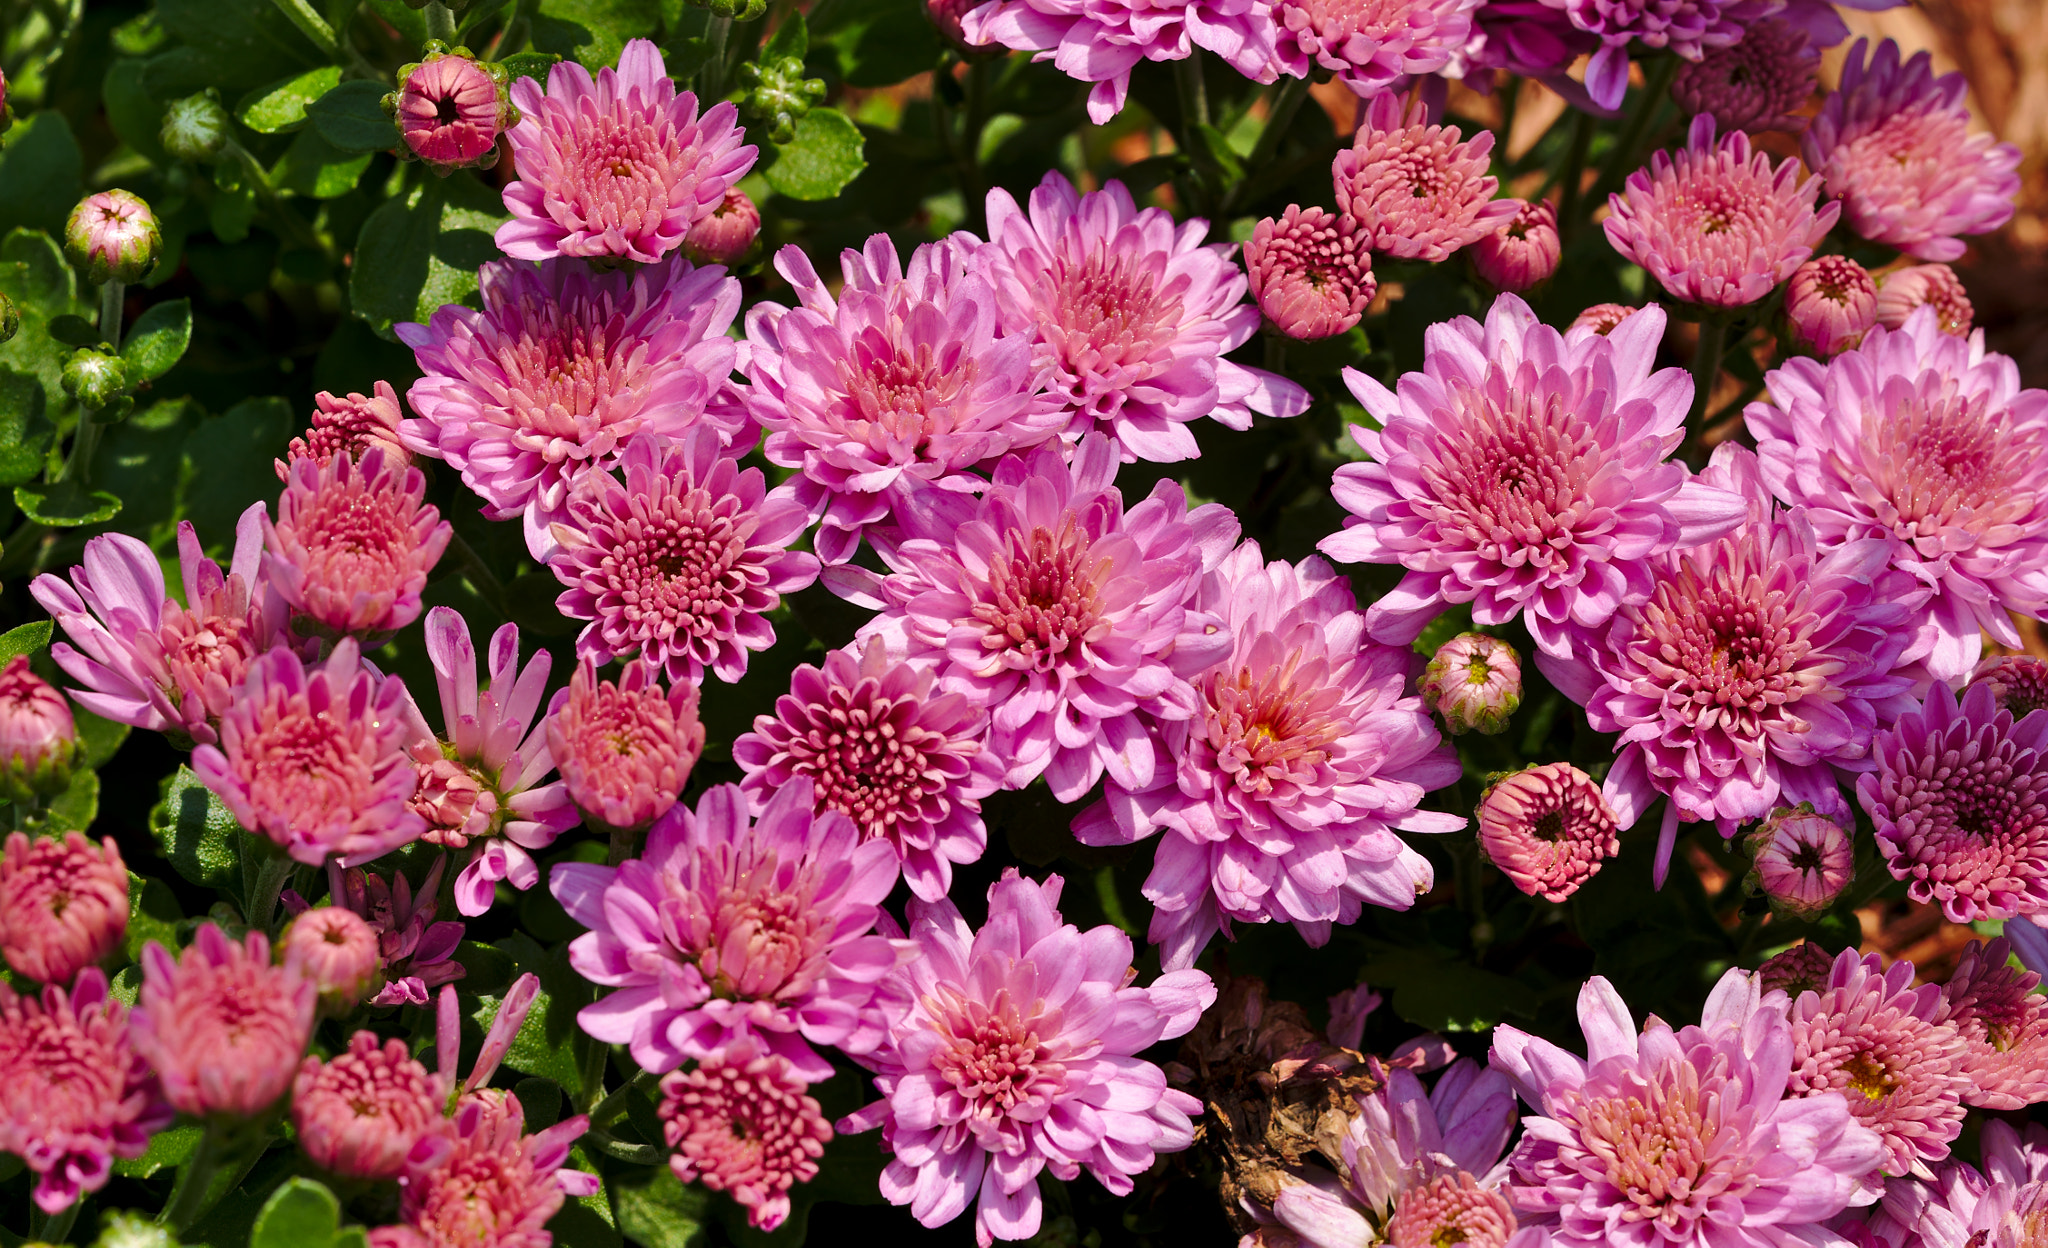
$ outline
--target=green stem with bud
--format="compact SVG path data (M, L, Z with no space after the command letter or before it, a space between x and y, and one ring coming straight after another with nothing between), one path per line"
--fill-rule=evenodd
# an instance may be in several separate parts
M157 1220L178 1236L204 1213L208 1204L207 1197L214 1176L224 1158L225 1150L221 1131L210 1121L205 1127L200 1141L190 1159L180 1168L171 1194Z
M1694 395L1688 421L1690 433L1697 436L1707 408L1713 386L1720 373L1726 343L1727 327L1720 319L1710 318L1700 322L1698 344L1691 367Z

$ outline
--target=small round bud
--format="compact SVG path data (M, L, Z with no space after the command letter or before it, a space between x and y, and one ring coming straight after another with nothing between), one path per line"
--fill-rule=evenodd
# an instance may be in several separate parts
M398 90L385 97L385 105L409 151L441 174L469 166L488 167L496 162L498 134L518 122L518 112L509 102L508 76L500 67L479 65L466 47L443 51L440 44L430 44L422 62L402 68Z
M146 201L129 192L119 189L94 194L81 201L71 214L65 230L65 256L94 285L113 280L131 284L153 271L162 247L158 222Z
M166 152L176 159L209 164L219 156L231 136L231 118L219 99L217 90L210 89L172 102L166 107L159 138Z
M17 655L0 672L0 796L20 804L51 797L67 789L78 747L77 734L68 703L62 694L30 670L28 657Z
M127 384L124 362L117 356L92 348L81 348L74 352L63 368L61 382L63 390L86 408L95 410L111 407L124 394Z
M1524 893L1561 903L1600 870L1605 861L1619 852L1619 823L1592 777L1568 763L1558 762L1530 768L1502 778L1487 789L1476 808L1477 841L1483 857L1500 870Z
M1748 835L1746 843L1755 860L1745 883L1749 891L1765 893L1775 913L1790 919L1811 919L1829 910L1851 882L1855 870L1850 832L1834 820L1816 812L1810 803L1803 803L1796 809L1779 809Z
M293 921L283 937L283 961L315 985L330 1013L344 1014L370 992L381 969L378 935L363 918L347 908L329 906L306 911Z
M1441 646L1429 663L1419 688L1426 709L1441 716L1448 732L1455 736L1471 730L1491 736L1504 731L1521 698L1522 680L1518 655L1509 644L1481 633L1464 633Z
M1913 311L1924 304L1932 304L1936 309L1938 325L1942 332L1957 336L1966 336L1972 327L1974 308L1953 268L1945 264L1931 263L1898 269L1883 275L1876 295L1875 314L1877 322L1891 330L1900 329Z
M1621 322L1638 309L1632 306L1608 303L1591 306L1583 310L1568 327L1567 332L1586 330L1605 336L1611 333Z
M156 1223L154 1219L144 1214L121 1211L102 1215L100 1236L93 1248L178 1248L177 1238L166 1228Z
M745 113L764 124L772 142L783 144L793 140L796 124L805 117L813 106L824 99L827 88L821 79L805 79L803 61L798 57L786 56L764 64L750 62L741 66L738 73L740 84L748 88L743 104Z
M17 335L20 325L20 315L14 304L4 293L0 293L0 345L10 341Z
M749 197L736 188L729 188L718 208L690 228L683 244L693 263L731 266L747 254L761 227L760 213Z
M1787 291L1785 314L1791 337L1797 345L1825 358L1855 347L1876 322L1877 289L1868 272L1859 263L1843 255L1828 255L1807 261L1794 272Z
M1810 942L1802 942L1769 959L1760 966L1756 974L1763 992L1784 991L1795 1000L1805 991L1820 991L1828 981L1834 959L1818 946Z
M1557 228L1555 207L1548 200L1526 203L1511 221L1473 243L1470 253L1477 274L1498 291L1521 293L1547 280L1556 271L1561 257L1561 238Z

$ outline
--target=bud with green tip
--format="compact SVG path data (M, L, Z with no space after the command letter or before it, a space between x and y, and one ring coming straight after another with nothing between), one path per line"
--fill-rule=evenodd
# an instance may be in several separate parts
M230 115L220 101L217 90L210 88L203 92L174 101L166 108L159 138L166 152L176 159L200 163L212 163L225 148L232 134Z
M74 352L63 368L61 382L63 390L87 409L97 410L110 407L126 394L127 382L125 365L120 357L94 348L81 348Z
M156 266L161 248L161 231L149 204L130 192L118 189L93 194L79 203L70 216L65 231L65 255L87 281L97 285L111 280L132 284L150 273Z
M1490 736L1502 732L1521 701L1522 681L1518 654L1508 643L1481 633L1469 632L1457 636L1436 650L1418 687L1426 709L1441 716L1448 732L1455 736L1471 730Z
M138 1213L119 1211L103 1215L101 1219L101 1234L94 1248L178 1248L177 1238L168 1229L157 1224L151 1217Z
M805 78L802 58L785 56L763 64L749 62L740 66L737 76L740 84L748 88L743 104L743 111L764 124L772 143L785 144L793 140L795 126L827 94L823 80Z
M4 293L0 293L0 344L4 344L14 338L19 331L20 321L19 313L12 301Z

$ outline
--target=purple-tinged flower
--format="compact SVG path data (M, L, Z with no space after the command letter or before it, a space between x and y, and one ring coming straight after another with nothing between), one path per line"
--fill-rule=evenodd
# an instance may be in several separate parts
M451 849L471 848L471 856L452 887L458 910L467 917L487 912L500 879L524 891L538 882L539 872L528 851L546 848L580 820L567 788L561 780L542 782L555 766L545 729L535 724L553 659L541 649L520 669L517 626L505 623L490 638L488 685L478 688L476 655L466 621L454 609L440 605L427 614L425 644L435 674L446 733L438 737L413 705L409 752L418 769L418 785L410 806L426 823L423 840Z
M327 1062L308 1055L294 1078L292 1111L300 1147L314 1164L340 1177L373 1181L393 1180L405 1172L410 1158L438 1151L445 1104L451 1092L446 1080L433 1074L410 1055L404 1040L392 1039L381 1043L372 1031L356 1031L345 1051Z
M1901 330L1913 311L1926 303L1935 306L1938 325L1942 332L1959 337L1969 335L1975 311L1960 280L1947 264L1931 263L1896 269L1879 276L1875 310L1876 321L1890 330Z
M1809 258L1840 216L1840 205L1832 202L1815 211L1820 178L1801 179L1799 163L1788 158L1773 168L1769 154L1752 148L1745 132L1731 131L1715 141L1715 117L1704 113L1692 120L1687 145L1674 155L1654 152L1649 166L1629 175L1621 192L1610 196L1611 213L1602 226L1611 245L1625 258L1643 266L1675 299L1716 308L1742 307L1762 300Z
M452 955L460 944L465 926L460 922L435 920L440 885L448 859L437 855L416 897L404 872L394 872L389 881L356 868L343 869L330 860L328 867L331 899L366 919L377 934L379 956L385 983L368 1005L427 1005L430 990L463 977L467 971Z
M166 733L183 743L213 744L219 720L236 701L247 667L284 634L284 605L267 594L260 576L263 547L264 504L256 503L242 514L229 573L207 558L189 521L179 523L178 543L185 595L183 606L166 595L162 566L146 543L123 533L106 533L86 542L81 564L71 569L69 583L52 573L36 577L30 591L71 639L51 646L53 660L84 688L71 690L71 699L86 710L121 723Z
M1792 274L1786 296L1785 313L1794 343L1824 358L1855 347L1876 322L1876 284L1862 265L1843 255L1827 255L1807 261Z
M305 435L292 439L286 459L273 460L280 482L291 482L291 462L303 459L309 460L322 469L337 454L346 454L360 464L371 447L382 449L388 464L409 465L410 453L400 441L400 426L403 413L392 385L379 379L374 385L371 397L353 391L341 399L325 391L315 395L315 410Z
M1979 1141L1983 1170L1952 1158L1933 1167L1931 1178L1894 1178L1886 1181L1883 1201L1864 1224L1845 1219L1835 1227L1855 1245L1871 1248L2032 1248L2048 1230L2048 1128L2032 1123L2023 1134L2008 1122L1990 1120L1985 1122Z
M1687 116L1710 114L1725 131L1802 131L1808 122L1799 112L1814 91L1821 52L1806 31L1776 16L1748 25L1738 42L1709 51L1699 60L1681 64L1670 86L1673 100Z
M128 871L113 837L106 837L97 846L75 829L56 837L32 839L20 831L7 835L0 857L0 955L16 973L42 983L68 984L80 969L98 963L121 944L130 910Z
M1809 941L1803 941L1765 961L1756 972L1757 981L1765 993L1781 991L1787 994L1788 1000L1797 1000L1802 993L1809 991L1822 992L1833 969L1833 959L1819 946Z
M693 224L685 238L685 252L694 264L730 266L745 258L761 228L759 209L747 195L735 187L727 190L721 203L709 214Z
M573 260L486 263L478 272L482 310L446 303L426 323L395 326L425 375L407 393L420 418L401 424L403 444L418 453L447 461L484 501L489 519L522 518L529 551L542 560L552 547L549 525L566 517L569 489L583 476L613 467L627 441L644 432L678 439L696 425L710 425L727 441L738 439L746 420L713 402L732 372L737 346L725 334L740 306L739 284L716 268L697 269L678 257L642 268L604 272Z
M834 811L815 816L811 784L799 778L777 792L750 825L745 794L732 784L709 789L694 812L679 803L650 828L643 857L614 868L569 862L554 867L549 886L571 917L592 930L571 943L571 965L593 983L616 990L578 1014L585 1031L607 1043L626 1043L642 1069L667 1072L686 1058L702 1060L745 1038L788 1059L795 1074L808 1082L829 1078L833 1069L811 1044L864 1055L881 1041L886 1021L877 986L899 955L888 939L872 932L899 871L894 845L883 839L863 839L850 820Z
M1661 794L1666 798L1654 877L1661 887L1681 821L1715 821L1724 837L1781 806L1810 803L1824 814L1847 817L1838 783L1868 766L1875 731L1913 706L1913 677L1900 669L1916 590L1910 578L1887 567L1887 544L1861 540L1825 550L1802 512L1779 513L1763 484L1754 454L1724 442L1700 479L1748 500L1749 520L1733 533L1655 561L1648 601L1624 606L1602 627L1579 630L1567 655L1539 654L1537 664L1558 690L1583 707L1594 731L1622 734L1603 791L1623 827L1631 827Z
M1561 260L1561 239L1557 229L1553 202L1544 200L1523 204L1512 219L1470 245L1474 269L1482 279L1499 291L1521 293L1551 278Z
M347 453L334 455L324 464L297 458L279 500L276 522L263 518L266 546L263 567L268 582L295 613L293 632L308 635L352 635L375 645L418 618L427 577L452 539L452 527L433 506L424 504L425 478L421 471L373 446L358 465Z
M1426 668L1417 688L1426 711L1441 716L1448 732L1455 736L1471 730L1490 736L1502 732L1521 702L1522 675L1519 657L1510 644L1482 633L1466 632L1439 646Z
M344 638L325 661L308 669L290 650L278 646L252 663L237 700L220 720L220 744L200 746L192 756L194 773L225 803L243 827L281 845L296 861L317 866L334 856L345 866L358 865L418 839L427 825L409 806L416 787L416 770L404 747L408 734L407 693L398 677L377 677L363 667L355 641Z
M1328 998L1329 1023L1326 1029L1327 1038L1335 1045L1356 1051L1362 1047L1364 1027L1369 1016L1383 1004L1383 997L1362 983Z
M1802 506L1820 541L1829 548L1869 537L1891 543L1890 561L1933 591L1916 614L1907 661L1922 661L1936 680L1965 679L1979 659L1982 632L2013 650L2022 646L2009 614L2048 615L2048 391L2022 388L2014 360L1985 350L1981 332L1965 339L1942 332L1935 308L1917 311L1898 332L1873 327L1859 347L1825 362L1792 358L1765 375L1770 401L1750 404L1744 414L1771 490L1786 502Z
M1426 109L1419 101L1404 110L1403 97L1390 92L1373 98L1350 147L1339 152L1331 166L1339 211L1355 219L1371 250L1402 258L1439 261L1512 221L1525 205L1518 199L1493 199L1499 180L1487 174L1494 135L1485 130L1462 142L1458 127L1428 124Z
M752 169L758 149L744 143L735 106L721 101L699 116L696 95L676 88L654 43L638 38L624 44L617 70L601 69L594 82L587 69L570 60L549 69L546 93L531 78L516 79L509 94L522 119L506 133L519 179L506 187L502 198L513 219L498 229L495 241L514 260L547 260L556 256L619 257L651 265L684 242L690 228L719 209L726 192Z
M747 315L746 398L752 417L768 432L761 449L771 462L801 471L793 483L795 496L821 523L813 545L828 566L851 559L867 526L885 521L906 487L918 482L973 493L986 484L971 469L1056 437L1070 420L1060 400L1042 390L1050 361L1035 359L1034 334L1022 328L1000 333L998 296L986 277L972 270L966 249L952 241L919 246L905 268L887 234L874 234L861 252L845 250L841 259L843 282L835 296L798 246L783 247L774 264L796 293L797 306L761 303Z
M2010 712L2017 721L2035 710L2048 708L2048 662L2030 655L1999 655L1982 658L1971 677L1971 685L1983 684L1991 688L1996 708Z
M69 216L64 234L65 255L87 281L96 285L112 280L123 283L138 282L155 268L162 248L161 229L152 209L143 199L126 190L115 189L90 195L78 203Z
M1902 64L1899 45L1887 38L1873 50L1860 39L1844 64L1837 90L1829 95L1802 140L1802 155L1842 203L1844 223L1858 235L1928 261L1954 261L1966 251L1957 234L1981 234L1997 228L2013 216L2019 188L2020 149L1983 132L1971 133L1965 77L1959 72L1935 76L1930 53L1922 51Z
M1854 877L1853 829L1803 803L1797 808L1778 808L1745 838L1754 860L1746 882L1752 891L1765 894L1774 912L1785 919L1814 919L1832 908Z
M1959 1028L1966 1050L1962 1069L1967 1078L1964 1104L1991 1110L2017 1110L2048 1099L2048 999L2036 992L2042 978L2037 972L2016 970L2010 963L2012 943L2003 937L1989 942L1974 941L1966 945L1943 991L1947 1021Z
M1366 903L1404 910L1433 885L1430 862L1396 836L1396 829L1437 834L1462 828L1463 818L1417 809L1426 792L1455 782L1459 767L1416 698L1405 695L1416 659L1404 650L1368 641L1349 583L1320 559L1266 562L1257 544L1246 541L1205 576L1191 606L1230 647L1192 676L1194 714L1155 724L1158 776L1135 785L1112 766L1104 801L1074 821L1084 844L1128 843L1163 832L1144 891L1156 908L1148 935L1169 971L1190 967L1211 938L1234 922L1292 922L1313 947L1327 943L1332 923L1355 923Z
M1500 780L1486 790L1476 810L1480 853L1526 894L1562 903L1619 852L1619 824L1597 785L1587 774L1569 763L1557 762L1529 768Z
M1610 112L1621 105L1626 95L1630 45L1653 49L1666 49L1686 61L1700 61L1709 50L1736 45L1750 26L1782 7L1776 0L1543 0L1550 7L1564 13L1575 27L1597 37L1601 45L1586 68L1585 85L1588 95L1599 108Z
M769 491L759 468L740 469L715 430L698 426L673 445L646 436L629 443L620 461L624 482L609 472L588 473L569 497L567 519L554 525L550 569L567 588L556 600L562 615L590 621L577 638L577 654L600 665L635 655L658 667L671 682L701 683L707 670L730 684L747 670L749 652L771 647L775 634L766 617L786 595L808 587L818 576L819 560L809 553L787 549L803 535L808 515L786 485Z
M1579 1017L1589 1052L1585 1060L1510 1025L1496 1028L1490 1059L1535 1111L1511 1156L1510 1195L1518 1211L1548 1229L1551 1245L1736 1248L1767 1244L1782 1248L1827 1241L1819 1224L1873 1195L1865 1181L1885 1155L1878 1135L1858 1121L1853 1101L1831 1088L1801 1096L1795 1041L1778 997L1765 998L1748 974L1735 969L1722 978L1707 1001L1702 1024L1677 1029L1652 1016L1639 1035L1628 1007L1603 977L1590 978L1579 996Z
M446 1128L448 1146L412 1163L401 1180L400 1214L409 1233L384 1242L409 1248L547 1248L554 1240L545 1227L569 1196L590 1196L600 1189L599 1176L563 1168L571 1146L588 1128L588 1117L579 1114L532 1135L526 1134L523 1107L512 1093L495 1092L461 1100Z
M1567 329L1567 334L1589 332L1603 336L1611 334L1622 322L1639 309L1631 306L1609 303L1590 306L1580 312Z
M728 1192L748 1212L749 1225L772 1233L790 1213L789 1188L816 1177L824 1148L834 1132L816 1099L806 1094L807 1082L795 1077L783 1056L757 1054L744 1042L707 1057L689 1072L673 1071L661 1081L662 1100L659 1111L674 1173L683 1183L702 1182L709 1190Z
M999 44L1013 50L1034 52L1033 61L1049 61L1071 78L1092 84L1087 101L1089 121L1098 126L1108 123L1125 105L1131 70L1141 61L1177 61L1206 49L1255 82L1272 82L1278 75L1272 7L1257 0L1173 0L1158 5L1129 0L1086 3L1081 0L991 0L962 14L961 27L967 44Z
M1308 393L1291 380L1223 358L1255 336L1260 324L1258 309L1242 302L1248 283L1225 244L1202 244L1209 225L1198 218L1181 224L1159 207L1139 210L1120 181L1083 195L1055 171L1032 190L1026 210L1001 188L988 193L989 243L975 249L974 260L994 288L1005 333L1034 335L1034 366L1050 370L1049 390L1070 412L1072 436L1096 429L1115 438L1125 461L1176 462L1200 454L1187 423L1206 416L1231 429L1249 429L1253 412L1288 418L1307 410Z
M20 996L0 982L0 1151L20 1157L37 1176L33 1200L45 1214L57 1214L108 1182L113 1158L139 1158L147 1149L150 1135L170 1125L175 1115L161 1096L157 1079L132 1045L127 1009L108 997L108 981L98 968L87 968L68 991L58 984L46 984L39 998Z
M72 765L80 749L71 709L63 694L31 671L27 655L15 655L0 671L0 797L27 808L63 792L70 785Z
M1187 1033L1217 996L1208 975L1191 970L1168 972L1143 989L1132 984L1130 938L1108 924L1082 933L1056 910L1063 881L1055 874L1040 885L1011 869L989 890L988 920L977 933L949 900L909 903L909 939L917 952L891 971L887 988L910 1004L891 1021L884 1044L866 1059L884 1097L836 1124L843 1133L883 1127L883 1145L893 1155L881 1178L881 1194L933 1229L953 1221L974 1203L977 1244L1030 1238L1041 1228L1040 1172L1071 1182L1084 1167L1114 1195L1125 1196L1158 1154L1183 1150L1193 1142L1196 1098L1168 1088L1163 1070L1136 1056L1154 1044Z
M835 811L850 818L865 838L884 838L895 844L914 895L935 902L949 892L953 866L979 860L988 836L981 815L981 800L1000 787L1004 765L983 743L989 723L985 706L965 693L939 689L931 666L900 662L877 636L866 642L828 653L821 666L799 665L792 677L791 692L777 699L774 715L756 716L753 729L732 742L732 758L747 774L742 786L757 807L799 777L812 782L816 814Z
M1493 628L1521 616L1540 649L1564 654L1571 624L1597 628L1625 604L1645 601L1653 588L1654 557L1719 536L1742 522L1748 505L1729 490L1705 485L1668 457L1681 442L1692 389L1682 369L1652 371L1666 316L1653 306L1630 316L1609 334L1563 335L1540 323L1519 296L1503 294L1493 303L1484 325L1462 317L1428 329L1423 371L1404 374L1395 393L1357 370L1345 370L1345 382L1382 428L1351 433L1372 460L1339 467L1331 492L1350 514L1344 530L1323 539L1318 548L1340 562L1400 563L1409 574L1366 612L1368 630L1377 641L1406 646L1447 606L1470 602L1474 624Z
M586 657L579 664L569 686L553 696L547 718L548 745L569 795L588 823L601 831L642 831L673 807L704 747L706 732L698 717L699 694L696 685L681 682L664 692L655 666L638 659L627 662L618 682L598 680L595 664Z
M243 943L233 942L211 922L200 927L194 940L177 960L154 940L145 945L141 961L144 974L138 1004L129 1018L133 1045L161 1077L165 1098L179 1111L199 1117L251 1118L270 1108L288 1089L306 1050L314 1022L317 988L293 967L272 965L269 941L261 932L250 932Z
M1216 503L1188 512L1182 488L1169 478L1127 513L1113 480L1118 466L1114 443L1093 433L1074 448L1071 464L1052 446L1003 460L981 499L935 489L920 490L896 510L901 532L880 551L891 573L863 604L882 608L858 636L881 636L906 662L935 664L941 688L963 690L993 716L987 748L1008 766L1004 787L1021 788L1043 774L1058 801L1076 801L1107 772L1127 791L1149 790L1161 766L1144 719L1186 720L1198 711L1188 678L1220 655L1230 639L1214 630L1214 616L1187 608L1201 575L1237 539L1236 519Z
M343 907L329 906L300 913L285 931L281 943L282 961L314 985L326 1005L331 1006L336 1014L345 1014L368 993L380 970L378 933L361 916Z
M1356 221L1319 208L1290 205L1280 218L1259 220L1242 253L1250 290L1268 322L1281 333L1294 339L1315 340L1346 332L1358 323L1377 290L1366 236L1358 232Z
M1845 1097L1851 1116L1882 1137L1881 1167L1886 1175L1927 1174L1926 1165L1946 1157L1963 1124L1962 1096L1968 1091L1967 1046L1956 1025L1945 1020L1946 1009L1940 985L1913 987L1914 965L1901 959L1886 970L1877 954L1865 956L1850 948L1837 956L1825 983L1791 1001L1788 1014L1793 1052L1787 1104L1818 1101L1832 1106L1838 1095ZM1774 1017L1778 1012L1766 1001L1758 1016Z
M1301 79L1320 69L1329 71L1360 97L1368 99L1401 86L1404 79L1439 73L1464 58L1473 34L1473 20L1482 0L1278 0L1271 10L1275 24L1275 51L1282 72Z
M1596 50L1600 40L1575 26L1568 16L1540 0L1486 0L1474 14L1474 36L1464 53L1469 61L1465 75L1474 85L1491 90L1498 74L1532 78L1543 82L1580 108L1595 108L1583 85L1566 74L1580 55Z
M507 102L499 77L507 73L499 67L486 68L459 50L453 53L429 52L423 61L402 72L396 93L386 99L408 151L443 174L466 165L495 165L498 134L518 118Z

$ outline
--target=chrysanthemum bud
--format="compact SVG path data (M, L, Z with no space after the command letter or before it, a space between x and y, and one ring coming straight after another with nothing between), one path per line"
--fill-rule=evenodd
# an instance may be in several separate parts
M761 224L759 211L750 198L736 188L728 188L721 204L711 214L692 225L685 238L684 247L694 263L730 266L745 256L758 234Z
M0 673L0 798L17 803L29 803L59 794L67 788L79 745L74 722L65 696L31 671L27 656L16 655Z
M1943 332L1957 336L1966 336L1972 327L1974 308L1953 268L1945 264L1934 263L1906 267L1882 275L1875 302L1876 321L1890 330L1901 329L1910 314L1925 303L1936 307L1938 326Z
M827 94L823 80L805 78L802 58L787 56L765 63L746 63L739 67L738 80L748 89L743 105L744 113L765 124L770 140L778 144L791 142L796 124Z
M19 974L44 983L68 985L81 969L99 963L121 943L129 912L129 881L124 861L111 837L96 844L74 829L57 838L31 839L21 831L10 834L0 855L0 955Z
M1805 991L1819 991L1828 981L1834 960L1820 947L1809 942L1802 942L1769 959L1760 966L1756 974L1764 992L1783 990L1795 1000Z
M400 69L398 90L384 97L385 111L394 118L400 134L411 153L443 175L462 166L488 168L496 164L498 135L519 122L519 113L509 100L509 72L497 64L479 64L465 46L450 50L431 42L421 62Z
M120 357L94 348L80 348L67 360L60 377L62 389L87 409L97 410L109 408L124 396L127 385L125 365Z
M1548 279L1556 271L1561 257L1561 238L1557 228L1555 207L1549 200L1525 203L1516 216L1493 232L1478 239L1469 250L1478 276L1501 292L1516 293L1526 291Z
M20 321L19 313L13 302L4 293L0 293L0 344L4 344L14 338L19 331Z
M1851 881L1854 865L1850 833L1834 820L1815 811L1809 802L1795 809L1779 809L1748 835L1747 844L1755 859L1745 886L1766 895L1774 911L1787 918L1806 920L1829 910Z
M1567 331L1586 330L1605 336L1611 333L1621 322L1638 309L1632 306L1608 303L1590 306L1577 315Z
M365 997L373 987L381 966L378 935L362 917L337 905L306 911L292 922L283 939L283 961L315 985L324 1003L336 1014L343 1013Z
M1559 903L1571 895L1619 850L1619 824L1597 785L1585 772L1565 762L1535 766L1494 783L1483 795L1477 809L1478 841L1482 854L1525 893Z
M2011 713L2016 721L2036 710L2048 708L2048 661L2026 655L1999 655L1987 657L1980 661L1971 679L1971 685L1984 684L1991 688L1997 707Z
M215 89L210 89L172 102L165 109L159 140L167 153L176 159L199 163L211 163L221 154L232 134L231 119Z
M1793 273L1786 296L1785 315L1795 343L1825 358L1857 346L1876 321L1877 290L1868 272L1854 260L1838 254L1809 260Z
M924 9L929 20L953 49L965 59L984 59L1003 54L1006 50L1000 43L975 44L968 41L964 33L962 20L967 13L978 7L981 0L924 0Z
M118 189L94 194L81 201L71 214L65 230L65 255L89 282L97 285L112 279L131 284L147 275L156 265L162 242L158 222L146 201L131 193Z
M178 1248L177 1237L146 1214L118 1211L101 1215L101 1235L93 1248Z
M1427 710L1440 715L1452 736L1475 730L1488 736L1502 732L1520 703L1522 687L1519 657L1509 644L1481 633L1464 633L1441 646L1427 666L1419 691Z
M1318 207L1289 206L1281 216L1259 221L1242 253L1251 292L1269 323L1282 334L1299 340L1315 340L1346 332L1356 325L1376 292L1378 283L1371 270L1370 238L1351 217L1332 214Z

